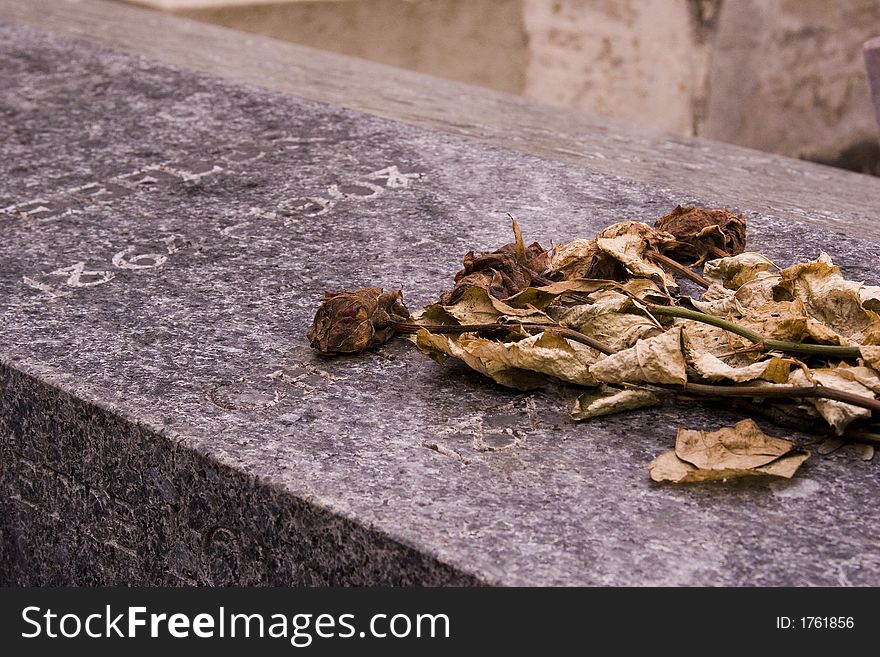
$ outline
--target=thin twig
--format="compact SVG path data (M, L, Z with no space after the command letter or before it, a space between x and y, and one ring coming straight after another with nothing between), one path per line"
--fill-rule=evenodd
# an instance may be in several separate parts
M781 385L765 386L731 386L694 383L689 382L681 385L675 384L659 386L664 389L682 393L688 393L699 396L725 397L802 398L820 398L838 401L870 410L876 412L880 412L880 400L875 399L820 385L816 386L785 386Z

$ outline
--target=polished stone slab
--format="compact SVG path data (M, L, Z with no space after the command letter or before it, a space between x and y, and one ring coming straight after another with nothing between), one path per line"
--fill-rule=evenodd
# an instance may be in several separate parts
M510 239L507 212L517 216L528 240L559 241L590 235L619 218L653 220L679 203L719 204L718 197L695 186L690 194L596 170L211 77L10 23L0 27L0 109L3 156L0 160L0 477L0 577L4 583L699 585L880 584L878 469L844 450L810 460L794 482L667 488L650 483L646 463L673 444L676 426L714 427L740 417L728 409L685 403L577 425L567 419L574 389L554 388L527 394L503 390L457 366L440 367L400 340L359 358L321 359L304 338L323 291L364 286L403 287L411 309L427 303L447 288L465 250L494 248ZM783 264L825 250L854 278L880 283L880 245L843 232L867 207L845 212L805 204L802 215L833 215L834 230L778 218L727 203L748 216L750 244Z

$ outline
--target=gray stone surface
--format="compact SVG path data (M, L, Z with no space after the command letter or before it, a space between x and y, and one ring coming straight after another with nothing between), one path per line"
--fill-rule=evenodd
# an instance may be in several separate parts
M868 77L878 128L880 130L880 37L876 37L866 42L864 46L864 54Z
M690 195L469 140L240 85L18 26L0 26L0 105L3 157L0 161L0 471L0 582L23 584L101 583L751 585L880 585L878 469L843 450L810 460L794 482L667 488L651 485L644 466L672 443L678 424L710 428L739 417L728 409L693 402L575 425L566 416L575 389L555 387L529 395L503 390L456 365L441 368L399 340L361 358L321 359L309 349L304 335L323 290L370 285L404 288L411 308L425 304L447 287L466 249L491 249L510 239L506 211L518 215L527 238L547 243L587 235L620 218L653 219L682 201L718 205L719 198L696 187ZM880 245L833 230L769 217L745 205L751 245L783 263L825 250L853 277L880 284ZM870 212L852 199L853 212L805 206L802 214L825 213L841 228Z

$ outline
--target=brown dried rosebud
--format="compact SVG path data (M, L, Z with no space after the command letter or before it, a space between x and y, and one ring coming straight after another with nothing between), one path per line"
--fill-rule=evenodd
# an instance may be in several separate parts
M444 304L454 303L469 287L479 287L485 289L491 296L501 299L515 295L533 284L547 284L540 274L547 268L547 252L536 242L526 247L517 222L512 220L515 242L504 245L494 252L476 255L471 250L464 256L463 267L455 276L455 285L453 289L443 294L439 300Z
M317 311L308 338L312 347L324 353L357 353L384 343L394 334L394 322L405 322L410 319L410 314L402 301L402 291L398 290L385 293L382 288L365 288L352 291L326 292L324 300Z
M672 234L676 239L675 243L660 246L662 254L681 262L701 264L708 259L737 255L744 251L746 242L746 223L744 217L725 210L677 206L673 211L657 220L654 225L658 229Z

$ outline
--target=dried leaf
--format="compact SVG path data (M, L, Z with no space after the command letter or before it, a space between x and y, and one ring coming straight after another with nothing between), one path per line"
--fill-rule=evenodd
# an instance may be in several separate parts
M600 354L589 347L563 338L549 330L516 342L503 342L476 337L468 333L457 336L433 334L425 330L419 330L415 341L419 349L441 362L448 356L460 359L473 369L508 387L530 389L546 383L546 379L537 375L542 374L580 385L592 386L597 383L590 373L589 367L598 360Z
M618 281L624 281L629 277L622 263L599 249L595 239L589 240L580 239L554 246L549 255L549 268L545 275L554 280L591 279L608 279Z
M862 460L867 461L871 461L874 455L875 449L873 445L862 443L856 443L853 445L856 455Z
M403 304L401 290L384 293L381 288L365 288L352 291L326 292L324 300L317 310L312 326L307 336L312 347L324 353L357 353L385 342L394 334L392 322L406 322L411 316Z
M840 375L853 381L857 382L874 393L880 393L880 377L874 369L863 366L851 366L845 363L843 363L836 368Z
M808 452L794 451L796 445L791 441L770 437L763 433L754 421L746 419L739 422L733 427L726 427L710 432L680 428L677 435L675 451L664 452L648 465L652 480L660 482L685 483L725 479L747 476L778 476L790 478L809 456Z
M584 334L597 340L615 352L631 347L640 339L651 337L662 333L664 329L649 315L638 307L631 297L616 290L616 289L598 291L587 296L584 303L572 306L554 306L547 309L553 319ZM659 292L653 284L645 279L633 279L649 284L653 290ZM644 287L642 293L650 293Z
M567 326L572 326L582 333L595 339L606 346L613 352L618 352L634 346L639 340L653 337L662 333L664 329L657 326L653 320L641 314L629 313L616 313L610 312L593 316L589 315L578 315L565 316L562 321Z
M597 235L596 244L600 250L619 261L633 276L648 278L667 288L677 288L674 278L668 274L658 265L647 258L646 253L650 250L659 250L662 245L675 239L672 236L640 222L624 221L612 225Z
M754 277L741 285L736 291L735 297L738 308L743 309L758 307L770 302L774 301L774 289L781 279L779 274L766 271L762 271L757 273Z
M571 413L572 419L576 421L588 419L641 408L660 405L663 401L661 396L651 391L632 388L618 389L603 385L598 391L585 393L577 399Z
M415 342L417 347L436 361L442 364L447 356L457 358L476 371L507 387L523 390L531 390L545 384L547 379L537 373L509 367L502 361L492 357L494 345L501 344L468 333L455 336L443 334L433 334L421 328L416 335ZM479 351L483 355L476 355Z
M714 326L696 321L677 318L673 324L682 330L683 340L687 353L694 357L699 354L708 353L720 358L729 354L741 347L749 346L751 342L741 337ZM739 365L747 365L755 361L755 353L745 354L743 358L731 360Z
M657 220L654 225L656 229L672 234L677 242L663 246L663 253L671 258L684 262L703 262L712 252L721 251L733 255L741 253L745 247L746 237L746 225L744 217L725 210L678 206L673 211Z
M549 285L537 287L530 287L511 297L504 300L506 304L519 308L528 308L533 307L543 310L563 296L571 293L588 294L601 290L613 288L619 284L615 282L602 279L591 280L575 279L553 283Z
M810 370L810 380L802 370L795 370L790 373L789 384L797 386L811 386L817 383L830 388L852 393L870 398L874 397L872 390L856 380L854 375L841 368L824 368ZM832 427L836 435L841 436L848 425L858 419L866 419L871 417L871 410L838 401L819 398L810 398L805 400L816 408L822 416Z
M598 360L601 354L587 346L564 338L549 330L536 335L513 343L486 342L471 351L474 355L501 364L507 368L517 368L541 373L579 385L592 386L598 384L590 373L590 366Z
M488 291L479 287L471 287L464 290L454 303L446 304L432 304L426 308L422 319L431 323L446 324L493 324L505 321L514 321L528 323L551 324L555 323L546 314L532 307L514 307L490 295Z
M675 452L678 457L700 469L749 469L765 465L791 451L796 446L792 441L767 436L753 420L747 419L738 422L732 427L725 427L711 432L681 428L677 432Z
M719 317L726 317L738 310L738 306L736 300L735 291L724 287L717 283L712 283L699 300L691 300L691 302L696 309L703 313Z
M853 344L880 344L880 315L864 308L861 301L862 283L846 280L839 269L824 252L816 261L797 264L780 271L781 280L774 289L774 298L778 300L796 299L801 302L810 316L822 323L839 335L844 336Z
M703 275L709 281L723 286L728 289L737 290L743 285L755 279L763 272L767 272L774 264L767 258L761 254L753 252L744 252L734 256L711 260L705 263Z
M639 383L684 384L687 380L685 359L682 353L681 338L681 328L673 327L660 335L640 340L632 347L610 355L599 361L589 369L596 380L611 383Z
M860 345L860 352L863 359L869 366L876 370L880 371L880 346L868 345Z
M810 456L809 452L803 451L798 451L783 457L767 465L751 469L702 470L678 458L672 449L663 453L652 461L648 466L651 479L659 483L695 483L724 480L753 476L770 476L790 479L798 469Z
M788 381L790 366L790 362L784 359L775 357L740 367L732 367L711 353L697 354L690 363L701 377L712 382L725 380L740 383L761 379L775 383L784 383Z
M865 309L875 311L880 310L880 287L874 286L863 285L859 291L859 297L862 304Z

